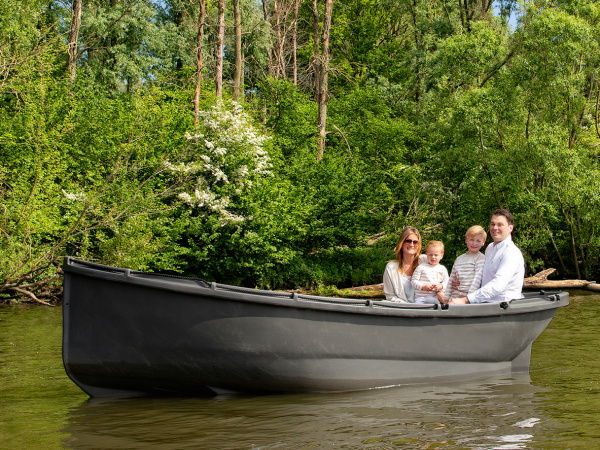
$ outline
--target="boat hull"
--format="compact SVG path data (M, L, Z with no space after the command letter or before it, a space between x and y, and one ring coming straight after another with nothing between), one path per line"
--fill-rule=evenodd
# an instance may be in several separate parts
M161 391L200 394L212 391L338 391L359 390L435 380L483 376L496 373L528 370L532 342L540 335L559 307L568 303L568 294L562 293L511 302L502 309L498 304L459 306L447 308L401 308L382 302L348 300L332 302L319 297L273 294L262 291L238 289L198 281L156 277L118 269L108 269L68 258L65 263L63 358L66 370L71 379L91 396L127 395Z

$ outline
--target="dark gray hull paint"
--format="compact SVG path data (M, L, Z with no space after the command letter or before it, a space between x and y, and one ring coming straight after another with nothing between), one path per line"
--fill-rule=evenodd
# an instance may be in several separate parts
M510 302L505 309L496 304L452 306L446 310L411 305L400 307L384 302L331 299L235 288L192 280L161 277L101 266L66 257L63 310L63 359L68 376L92 397L141 394L164 391L191 394L226 391L349 391L444 379L471 378L495 373L528 371L531 344L543 331L559 307L568 304L568 293L538 295Z

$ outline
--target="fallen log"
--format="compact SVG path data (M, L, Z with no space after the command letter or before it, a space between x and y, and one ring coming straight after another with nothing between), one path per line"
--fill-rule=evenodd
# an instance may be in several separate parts
M595 291L596 292L600 292L600 285L594 282L589 284L584 288L587 290Z
M550 290L555 290L582 289L586 289L600 291L600 286L597 285L595 281L579 280L578 279L572 280L549 280L547 279L550 274L554 273L556 269L552 268L549 268L530 277L524 278L523 289L531 289L535 290L539 289Z
M524 281L523 289L534 289L555 290L582 289L586 288L590 285L596 283L591 281L583 280L548 280L539 282L533 281Z
M544 270L530 277L525 278L525 282L529 281L527 280L532 280L543 281L547 280L548 276L556 271L557 270L553 268L549 268L549 269Z

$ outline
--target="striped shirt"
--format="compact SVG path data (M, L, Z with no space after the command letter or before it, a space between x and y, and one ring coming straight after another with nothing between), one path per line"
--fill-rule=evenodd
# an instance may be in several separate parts
M445 299L464 297L480 288L485 260L485 255L480 252L473 254L466 253L459 256L456 260L452 268L448 285L446 292ZM452 283L456 278L460 284L457 288L452 289Z
M412 276L411 284L415 289L415 303L421 303L426 297L435 297L437 291L426 291L422 290L422 286L430 284L442 284L442 293L446 287L448 280L448 272L445 266L440 264L432 265L426 262L419 265L415 270Z

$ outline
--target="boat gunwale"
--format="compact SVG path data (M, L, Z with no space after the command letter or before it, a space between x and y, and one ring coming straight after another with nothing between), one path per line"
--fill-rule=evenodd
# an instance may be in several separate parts
M186 294L200 295L232 301L267 304L275 306L302 309L383 316L399 316L421 318L461 318L494 317L506 315L524 314L562 307L568 305L568 292L554 292L524 293L524 298L498 303L486 303L466 305L450 305L443 309L437 305L391 302L386 300L335 298L293 293L271 291L233 286L213 282L209 283L202 279L151 273L119 268L81 260L66 255L63 265L64 274L71 273L116 282ZM193 285L184 281L197 283Z

